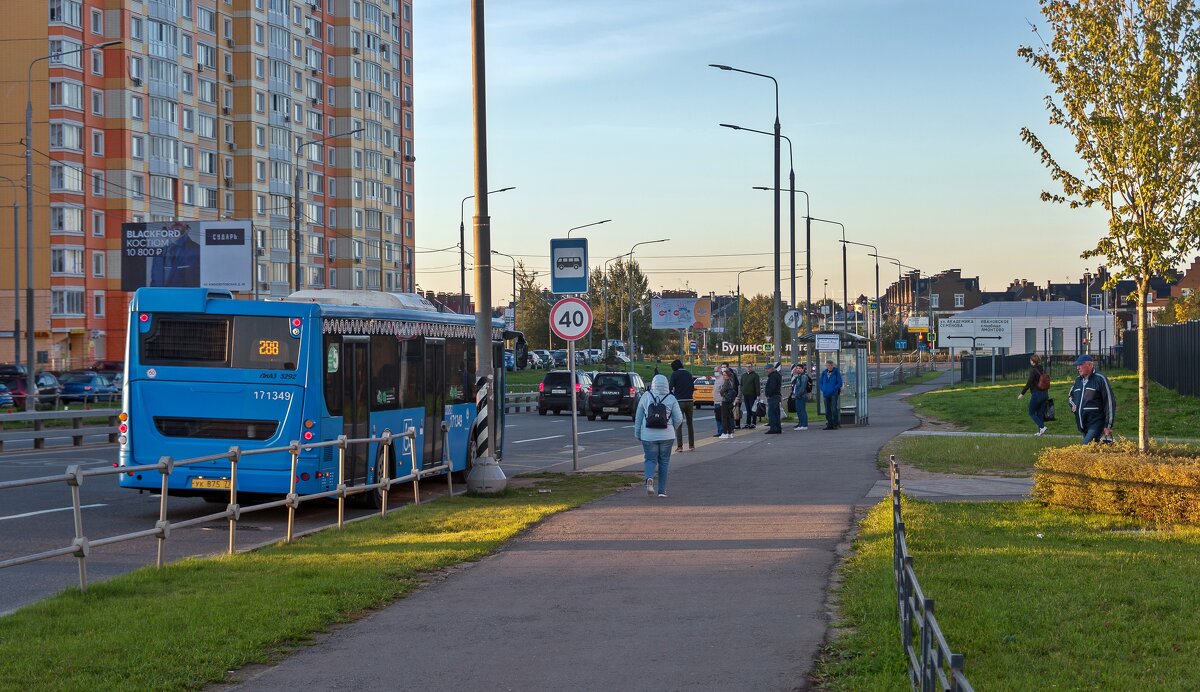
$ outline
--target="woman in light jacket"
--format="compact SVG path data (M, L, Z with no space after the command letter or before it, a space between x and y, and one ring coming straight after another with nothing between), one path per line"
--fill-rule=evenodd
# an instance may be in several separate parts
M667 497L666 492L669 459L675 439L675 429L682 424L684 417L677 400L670 393L667 378L660 374L653 377L649 390L645 392L639 401L635 416L634 433L635 437L642 442L644 453L645 485L648 496ZM648 406L656 402L662 403L667 408L668 424L663 428L651 428L645 426ZM657 487L654 481L657 474Z

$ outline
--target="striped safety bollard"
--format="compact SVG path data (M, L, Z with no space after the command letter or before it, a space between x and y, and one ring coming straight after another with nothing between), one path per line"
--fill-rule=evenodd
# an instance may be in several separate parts
M501 492L507 487L507 480L496 459L492 456L489 426L489 397L492 387L491 377L483 376L478 379L476 387L476 398L477 414L471 429L471 445L473 449L473 461L467 479L467 487L471 492L481 494L496 494Z

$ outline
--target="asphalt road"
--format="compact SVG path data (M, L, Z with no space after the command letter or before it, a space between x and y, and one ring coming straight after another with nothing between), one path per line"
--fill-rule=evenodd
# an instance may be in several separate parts
M71 545L74 535L70 490L65 482L0 491L0 560ZM549 471L564 472L573 469L570 415L509 414L505 430L505 453L501 465L507 475ZM119 488L114 477L88 479L81 487L84 533L91 540L153 528L158 519L160 496ZM78 584L78 561L71 557L59 557L0 571L0 615ZM60 474L70 465L79 464L86 468L111 467L117 460L116 445L100 444L85 447L3 452L0 456L0 482ZM579 416L579 469L585 470L639 454L641 447L632 434L632 421L625 417L591 421ZM87 563L89 583L155 563L157 539L145 538L91 549ZM228 540L227 521L217 520L198 526L172 532L167 544L167 560L225 552ZM245 548L280 539L286 534L287 511L283 508L243 515L238 528L237 547ZM336 503L316 500L298 509L296 531L309 530L336 523ZM169 498L168 520L176 522L224 510L222 506L198 498ZM695 415L697 441L713 435L715 426L711 409L704 409ZM413 499L408 486L393 490L389 504L399 506ZM435 479L422 484L422 498L445 492L445 485ZM367 509L347 509L347 519L371 513Z

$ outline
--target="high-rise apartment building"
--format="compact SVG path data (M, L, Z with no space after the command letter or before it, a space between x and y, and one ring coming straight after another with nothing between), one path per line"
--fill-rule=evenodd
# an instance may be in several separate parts
M0 204L0 278L12 271L15 244L20 276L0 279L0 361L13 360L15 316L25 331L25 165L23 103L32 100L34 323L36 349L48 363L62 367L122 357L129 295L120 290L121 223L240 219L253 223L252 296L283 296L295 286L294 181L299 176L300 278L303 289L324 287L395 291L414 291L412 2L408 0L37 0L5 4L0 81L6 112L0 116L0 177ZM11 191L20 206L20 233L7 233ZM78 49L111 41L120 43L100 50ZM20 296L12 306L14 278Z

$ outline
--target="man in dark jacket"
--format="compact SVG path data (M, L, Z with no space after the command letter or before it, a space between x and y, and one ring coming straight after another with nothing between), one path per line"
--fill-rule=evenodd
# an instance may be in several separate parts
M688 438L688 449L693 451L695 447L694 440L693 420L694 406L693 398L694 390L694 378L689 371L684 368L681 360L677 359L671 363L672 373L669 379L670 392L678 402L686 423ZM675 429L677 452L683 452L683 424Z
M778 370L778 364L768 363L766 367L767 375L763 391L767 399L768 419L768 429L765 434L781 434L781 413L780 408L782 385L782 378Z
M1069 399L1078 428L1082 434L1082 443L1085 444L1107 438L1111 438L1115 415L1116 402L1109 382L1105 376L1095 371L1093 358L1089 355L1085 354L1078 357L1074 364L1077 368L1078 376L1073 385Z
M818 383L823 399L827 423L825 430L832 430L840 428L840 392L843 386L843 381L841 373L832 360L826 362L826 370L822 371Z
M740 388L745 414L746 428L753 430L756 426L756 418L754 408L760 393L760 377L754 369L753 364L745 364L745 373L741 379Z

